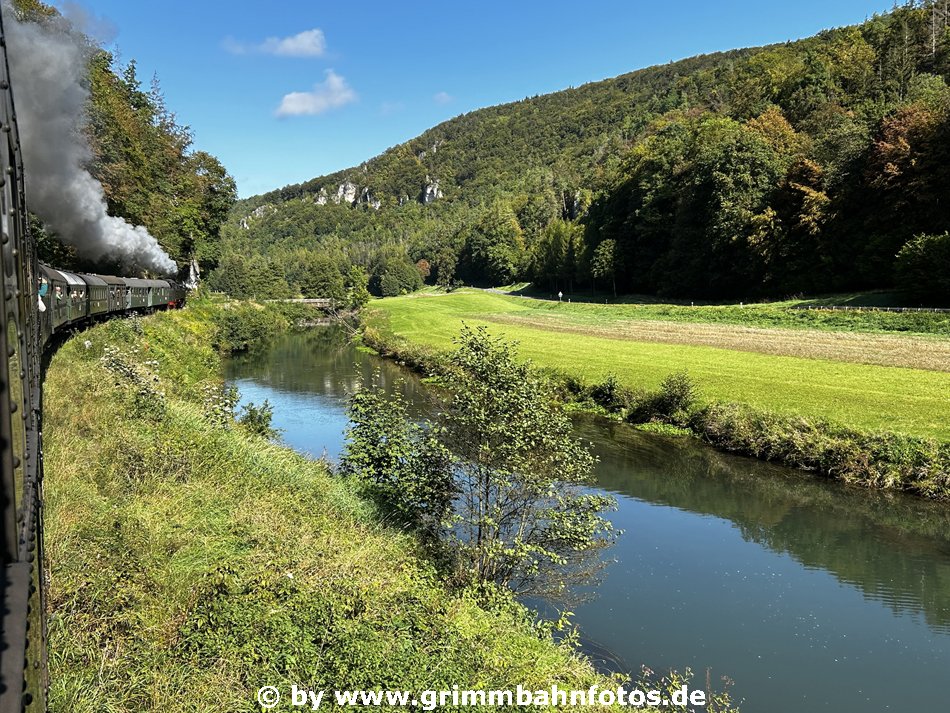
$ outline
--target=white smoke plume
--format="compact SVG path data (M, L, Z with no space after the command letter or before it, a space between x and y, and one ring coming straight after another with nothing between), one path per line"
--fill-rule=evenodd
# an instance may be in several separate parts
M177 266L146 228L132 225L108 213L103 187L86 169L92 158L92 152L82 132L89 93L83 82L88 55L88 46L83 36L61 16L38 23L18 21L11 6L4 1L3 21L24 164L27 204L63 241L74 246L80 255L91 260L113 259L130 269L145 269L164 274L176 273Z

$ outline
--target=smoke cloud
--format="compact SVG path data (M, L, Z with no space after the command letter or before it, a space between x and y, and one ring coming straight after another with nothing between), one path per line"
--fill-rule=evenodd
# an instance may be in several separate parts
M86 169L92 158L92 152L82 132L89 91L82 83L89 49L84 37L63 18L55 17L41 23L19 22L8 3L4 2L3 17L25 172L25 187L28 206L65 242L74 246L82 257L92 260L113 259L129 269L145 269L166 274L177 272L177 266L147 229L109 215L103 187Z

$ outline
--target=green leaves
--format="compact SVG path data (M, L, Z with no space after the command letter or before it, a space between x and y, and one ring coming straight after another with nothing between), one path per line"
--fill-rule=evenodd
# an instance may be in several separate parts
M521 592L556 597L564 596L571 583L584 581L598 569L597 553L614 539L611 524L600 515L614 504L610 497L590 494L585 488L592 484L593 456L573 435L570 419L553 401L547 386L528 364L517 362L513 345L491 338L483 328L465 329L457 340L458 348L451 357L442 383L450 390L432 423L418 424L409 421L404 402L386 398L380 390L361 390L351 398L349 442L341 466L342 472L364 478L392 509L406 519L442 536L450 544L459 577L483 593L498 585Z
M439 532L447 515L455 491L450 468L451 457L437 439L435 430L412 422L408 417L405 403L397 398L387 399L382 389L363 389L356 392L350 399L348 413L351 424L347 432L348 443L340 464L341 473L365 480L371 486L370 491L405 522L430 533Z
M905 245L897 256L897 274L899 283L913 298L943 305L950 303L950 232L946 232L941 235L919 235Z

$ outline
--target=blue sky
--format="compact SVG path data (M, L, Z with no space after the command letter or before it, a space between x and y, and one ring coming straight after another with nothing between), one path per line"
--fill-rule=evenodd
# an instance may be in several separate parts
M892 6L892 0L799 0L795 2L680 0L675 1L499 2L488 0L472 3L272 0L266 3L240 0L86 0L80 4L91 19L90 29L125 61L135 58L144 81L157 73L170 108L195 132L195 146L219 157L237 181L242 198L354 165L453 116L486 106L546 93L696 54L797 39L826 28L859 22ZM71 3L53 0L60 9Z

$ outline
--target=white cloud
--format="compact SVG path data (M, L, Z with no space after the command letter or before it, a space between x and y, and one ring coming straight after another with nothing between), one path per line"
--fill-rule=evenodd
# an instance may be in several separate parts
M311 29L286 38L268 37L260 47L263 52L282 56L303 57L318 57L323 55L326 49L326 42L323 32L319 29Z
M278 117L293 116L307 116L318 115L332 109L341 107L356 100L357 96L354 90L346 83L345 79L331 69L326 71L326 80L315 85L311 92L293 92L285 95L275 113Z
M226 50L234 54L262 53L290 57L319 57L324 55L326 50L326 40L322 31L317 28L305 31L292 36L282 38L276 37L269 37L259 44L250 45L239 42L230 36L223 41L223 45Z
M434 101L439 104L446 104L452 101L453 97L445 91L440 91L433 96Z

